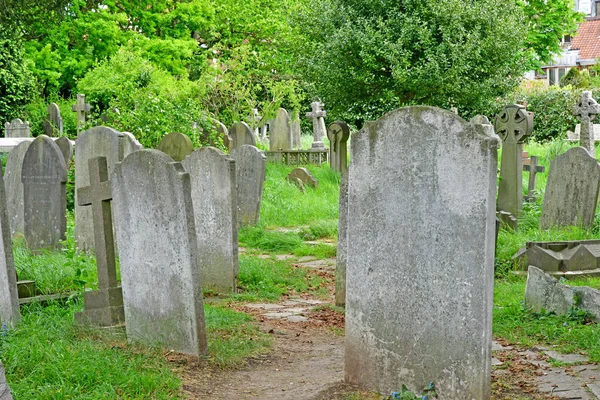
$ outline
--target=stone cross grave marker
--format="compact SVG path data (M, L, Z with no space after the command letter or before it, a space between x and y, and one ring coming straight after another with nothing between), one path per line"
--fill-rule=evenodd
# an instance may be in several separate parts
M89 103L85 103L85 94L77 94L77 99L76 103L72 107L72 111L77 113L77 135L85 126L85 122L86 114L90 112L91 108Z
M430 107L406 107L388 113L375 122L369 122L352 138L348 190L348 211L346 297L345 381L382 393L394 391L405 385L414 392L419 392L433 381L440 399L490 399L495 227L495 204L498 139L491 126L467 122L449 111Z
M330 142L330 164L332 169L338 172L342 173L346 171L348 167L347 162L347 142L350 136L350 127L344 122L338 121L329 125L327 132L327 136Z
M591 91L583 91L580 99L573 109L573 113L581 123L580 144L582 147L589 151L590 154L595 157L594 132L592 122L596 116L596 115L600 113L600 105L593 99Z
M311 103L312 112L306 113L306 118L312 119L313 125L313 130L314 140L311 148L320 149L324 148L324 143L323 145L322 138L326 135L325 118L327 112L323 110L324 105L321 101L316 101Z
M8 154L6 166L4 173L4 182L6 197L7 207L11 236L12 238L17 234L24 234L24 189L22 181L22 173L24 157L31 143L27 140L18 145Z
M527 112L523 106L513 104L505 107L502 113L496 116L494 126L496 133L502 140L502 155L500 177L500 182L498 190L497 206L497 210L511 213L514 217L518 217L521 213L523 196L522 195L522 161L523 139L533 131L533 114Z
M600 185L600 163L584 147L574 147L552 160L549 170L540 223L541 229L547 229L553 226L559 227L578 226L585 228L592 228Z
M545 167L538 165L538 156L531 156L530 161L528 165L523 165L523 170L529 172L528 189L528 193L524 200L531 202L535 202L537 198L536 197L536 177L537 173L541 173L545 172Z
M237 201L237 209L238 227L257 224L259 220L261 201L265 178L266 162L266 156L264 152L253 146L245 145L232 151L230 156L235 160Z
M214 147L204 147L195 151L184 160L183 164L186 170L190 175L192 200L193 204L202 287L205 290L221 293L233 293L237 291L238 258L237 202L235 180L235 161Z
M160 343L173 350L195 356L206 355L207 347L199 264L197 256L197 242L190 179L189 175L182 166L164 153L157 150L146 149L131 153L116 166L112 176L113 212L119 256L127 335L129 341L138 341L153 345Z
M284 150L291 150L293 146L293 140L290 123L290 118L288 113L284 108L279 108L276 113L275 119L273 121L270 126L269 142L271 151Z
M24 122L20 119L16 118L18 119L14 119L9 123L5 123L5 138L14 137L30 137L31 135L30 130L30 126L29 122Z
M115 244L113 234L112 211L111 207L112 189L109 179L107 157L96 157L88 160L88 166L90 186L78 188L78 206L91 206L92 211L98 278L98 291L84 291L84 312L76 314L76 318L79 322L90 323L101 326L112 326L124 322L124 314L122 290L118 287L115 257Z
M19 307L16 274L13 256L12 245L7 207L4 185L0 166L0 327L4 324L9 326L13 326L20 321L20 312ZM2 394L2 384L3 372L0 365L0 398Z
M232 140L231 150L236 149L244 145L249 145L256 146L256 138L251 128L244 122L238 122L233 125L229 131L229 135Z
M43 129L46 135L50 137L54 137L62 135L63 131L63 121L61 117L60 110L56 103L51 103L48 107L47 111L48 115L43 124Z
M190 137L181 133L176 132L172 132L165 136L161 141L157 149L165 153L178 162L182 161L190 154L194 151L194 147Z
M64 157L55 142L46 135L40 135L29 146L23 158L23 167L21 173L21 179L23 185L25 240L30 249L54 248L60 246L60 241L64 240L67 227L67 194L66 190L67 176L67 168Z

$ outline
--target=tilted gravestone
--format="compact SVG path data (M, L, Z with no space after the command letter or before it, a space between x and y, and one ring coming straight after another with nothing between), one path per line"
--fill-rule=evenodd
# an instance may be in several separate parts
M497 207L497 211L504 211L512 214L515 218L519 216L522 210L523 195L522 194L522 172L523 168L522 163L523 139L533 131L533 115L526 111L525 107L514 104L505 107L502 113L496 117L494 124L495 131L502 140L502 155L500 175L500 181L498 190ZM516 226L511 227L516 230Z
M65 161L67 168L68 168L72 160L73 154L73 145L71 141L71 140L66 137L60 137L55 140L55 142L61 151L65 160Z
M9 123L5 123L5 138L20 137L30 137L31 135L30 130L30 126L29 122L24 122L19 118L13 120Z
M238 148L244 145L249 145L256 146L256 138L251 128L244 122L238 122L233 125L229 131L229 135L232 141L230 151Z
M54 137L62 135L63 131L63 121L61 117L60 110L56 103L51 103L48 107L47 111L48 115L43 124L43 129L46 135L50 137Z
M536 193L536 177L537 173L541 173L545 172L545 167L538 165L538 156L531 156L529 165L523 165L523 170L529 172L528 186L528 190L525 200L529 202L534 202L537 200Z
M553 227L578 226L588 228L592 227L597 203L600 180L600 164L584 147L575 147L551 160L540 222L541 229L547 229Z
M6 205L6 199L3 179L0 172L0 327L4 324L11 326L15 325L20 320L20 316L16 278L16 274L13 256L12 245L9 222ZM0 399L2 395L3 372L0 368Z
M582 91L580 100L573 109L573 114L578 118L581 123L580 142L581 147L585 148L591 155L595 157L595 145L594 130L592 121L595 119L596 115L600 113L600 105L593 99L591 91Z
M112 198L112 188L109 178L107 161L106 157L97 157L88 160L88 166L90 186L77 189L79 206L91 206L93 217L93 222L98 278L98 290L84 292L84 312L74 314L77 321L84 323L89 323L100 326L112 326L124 322L124 314L122 290L117 281L111 202Z
M302 147L301 136L301 129L300 120L298 119L293 119L290 124L292 136L292 148L295 149L301 149Z
M311 148L320 149L324 148L324 143L323 145L322 139L326 134L326 130L325 119L326 113L323 109L324 104L318 101L311 103L312 112L306 113L306 118L312 119L313 125L313 132L314 140Z
M296 168L287 176L287 180L299 186L303 192L305 186L309 186L315 188L318 186L318 182L316 178L305 168Z
M254 225L258 223L260 212L260 208L265 178L266 162L266 155L255 146L245 145L236 149L231 152L231 157L235 160L236 170L237 210L238 227L246 225Z
M345 306L346 300L346 277L347 257L348 247L347 238L348 216L348 171L342 174L340 183L339 206L338 231L338 242L336 256L336 271L335 302L336 306Z
M333 170L342 173L348 170L347 147L347 142L350 136L350 127L344 122L337 121L329 125L327 132L327 136L330 142L330 165Z
M271 151L284 150L291 150L293 147L293 140L290 123L290 118L288 112L282 108L278 108L275 118L270 126L270 131L269 142Z
M138 341L153 345L160 343L176 351L196 356L207 354L207 347L200 274L197 256L197 243L189 175L181 165L165 154L156 150L141 150L132 153L116 166L112 178L113 210L119 254L127 336L130 341Z
M24 188L24 229L25 237L28 247L32 249L51 248L59 246L61 240L65 240L66 226L66 193L67 171L63 155L54 141L45 135L40 135L30 145L24 157L21 175Z
M32 142L26 141L19 144L8 154L6 166L4 174L4 184L6 196L7 210L11 235L13 237L17 234L24 234L24 190L22 180L22 171L25 154Z
M94 237L93 216L91 208L79 205L78 196L78 189L89 186L90 185L88 165L89 160L96 157L106 157L108 166L109 175L113 172L115 164L121 161L126 154L124 149L127 138L122 133L107 127L100 126L91 128L81 133L76 140L75 163L75 238L78 249L84 251L93 251L95 241Z
M77 94L77 102L72 107L72 111L77 113L77 134L79 135L80 131L85 127L85 120L86 114L90 112L91 108L89 103L85 103L85 94Z
M195 151L183 161L186 171L190 174L196 231L199 263L203 290L208 290L221 293L231 293L236 291L238 271L237 207L235 179L235 161L214 147L204 147Z
M163 152L171 157L175 161L179 162L183 161L186 157L194 151L194 147L192 142L189 136L176 132L172 132L165 136L161 141L157 149Z
M388 393L406 385L409 390L419 392L432 381L441 399L486 399L490 398L496 176L499 138L494 135L492 126L471 123L448 111L427 107L407 107L390 112L375 122L369 122L352 138L348 188L348 245L346 302L345 376L347 381L371 390Z
M4 367L1 361L0 362L0 400L13 400L13 398L11 394L10 389L6 380L5 372Z

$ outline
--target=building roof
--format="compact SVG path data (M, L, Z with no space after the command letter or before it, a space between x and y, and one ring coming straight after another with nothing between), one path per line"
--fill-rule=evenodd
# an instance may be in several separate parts
M580 24L576 35L572 40L570 50L580 50L579 57L582 60L596 59L600 57L600 18L595 18L593 19L589 19Z

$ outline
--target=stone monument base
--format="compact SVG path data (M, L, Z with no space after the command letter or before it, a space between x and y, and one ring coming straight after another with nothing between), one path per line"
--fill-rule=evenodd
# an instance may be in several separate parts
M80 323L101 326L105 327L117 325L125 322L122 291L121 287L105 289L95 291L90 291L84 292L84 311L75 314L75 320Z

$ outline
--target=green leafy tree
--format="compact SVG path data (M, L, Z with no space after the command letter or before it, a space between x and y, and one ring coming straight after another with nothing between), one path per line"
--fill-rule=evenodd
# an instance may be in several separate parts
M8 121L19 116L27 102L31 99L33 92L33 80L26 67L23 57L23 51L18 38L14 37L4 30L0 30L0 122Z

